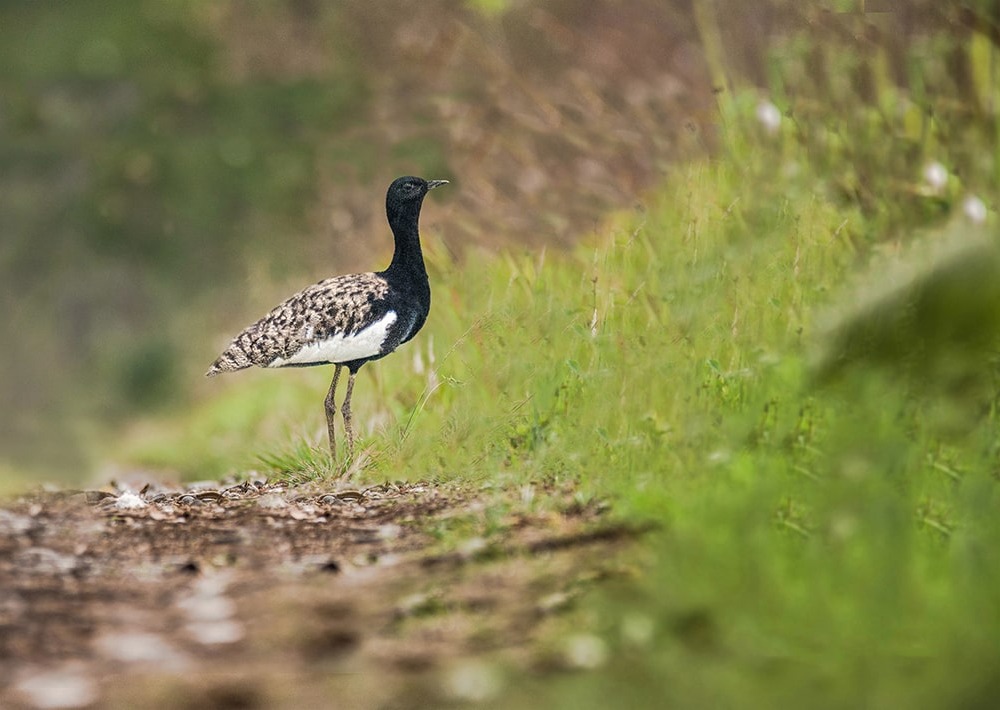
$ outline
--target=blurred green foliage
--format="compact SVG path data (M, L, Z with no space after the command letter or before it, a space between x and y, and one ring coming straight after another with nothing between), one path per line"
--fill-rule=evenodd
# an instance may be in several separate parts
M541 663L573 667L571 645L581 632L606 652L597 668L568 674L532 673L509 667L498 707L801 706L817 707L989 705L1000 660L1000 529L996 517L999 459L995 356L1000 338L1000 300L980 297L1000 281L1000 251L994 210L983 227L956 213L947 228L933 225L892 251L856 239L871 218L859 205L845 205L826 175L811 171L807 151L781 147L781 159L797 168L775 172L775 140L740 137L741 126L756 121L754 101L724 105L734 138L722 159L679 167L641 209L611 216L594 241L570 255L526 252L454 263L442 250L429 249L436 304L425 333L393 358L361 372L355 403L366 460L360 479L445 478L538 488L526 507L545 509L544 487L572 483L581 502L611 500L613 514L627 521L656 520L663 528L635 550L620 552L624 574L542 633ZM322 394L330 373L324 372L250 374L223 396L133 438L130 459L195 475L252 469L296 480L335 472L323 450ZM444 549L504 533L488 510L434 535ZM980 321L976 338L945 324ZM934 304L946 304L950 318L943 322ZM974 391L947 385L972 379Z
M631 198L681 146L700 151L702 139L685 117L703 112L708 87L698 79L698 52L673 52L691 26L680 3L589 4L419 3L397 13L387 4L354 0L333 4L302 0L269 3L113 2L3 4L0 12L0 227L0 308L11 317L0 320L0 340L15 344L0 375L0 397L12 403L0 415L0 450L5 460L74 478L101 456L108 436L137 412L183 406L198 391L199 376L229 333L308 279L376 266L390 249L381 211L381 191L394 176L410 172L467 180L442 202L455 205L443 234L450 250L507 243L569 244L609 206ZM640 52L626 34L606 31L607 17L644 35ZM666 91L641 89L665 71L675 75ZM626 103L622 75L632 75L640 90ZM678 121L655 120L676 110Z
M170 401L190 388L179 388L183 314L221 293L264 255L275 274L302 269L301 254L274 247L306 230L302 204L315 195L314 147L317 131L334 132L348 124L365 101L364 77L344 59L320 77L240 80L223 67L208 8L198 3L37 3L6 5L0 29L0 59L3 63L0 159L0 197L5 236L0 258L4 284L0 306L15 317L3 320L0 335L7 342L24 342L0 377L0 392L14 404L2 419L0 441L17 458L75 461L71 420L97 420ZM45 437L71 446L39 447Z

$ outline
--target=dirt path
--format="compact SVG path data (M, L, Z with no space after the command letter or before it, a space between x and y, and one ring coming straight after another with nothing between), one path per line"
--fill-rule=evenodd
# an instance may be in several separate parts
M576 597L601 579L622 574L621 556L608 553L642 531L608 522L601 506L575 504L572 489L540 486L509 491L436 483L392 483L354 490L248 482L223 488L72 491L29 495L0 508L0 707L328 707L333 697L341 707L426 707L449 701L486 699L501 691L508 670L575 663L538 642L557 631ZM545 506L531 505L536 495L545 498Z

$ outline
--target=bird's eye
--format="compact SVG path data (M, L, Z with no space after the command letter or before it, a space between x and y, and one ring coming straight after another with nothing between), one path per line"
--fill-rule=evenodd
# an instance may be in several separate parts
M408 190L414 190L416 187L415 183L411 182L407 182L406 184L405 182L404 188Z

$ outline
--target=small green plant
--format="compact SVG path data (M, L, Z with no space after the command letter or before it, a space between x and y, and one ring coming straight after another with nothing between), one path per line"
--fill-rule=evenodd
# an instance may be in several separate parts
M330 477L337 473L337 464L333 461L328 447L315 446L303 439L298 439L290 447L260 454L259 460L264 472L271 479L284 480L293 485Z

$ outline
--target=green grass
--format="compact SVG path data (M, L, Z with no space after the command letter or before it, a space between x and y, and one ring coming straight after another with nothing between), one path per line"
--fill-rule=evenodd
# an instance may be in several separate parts
M779 146L746 138L751 105L730 106L725 157L675 169L640 211L614 215L577 252L475 255L453 264L426 234L435 303L426 331L399 353L362 371L354 400L367 460L361 479L438 478L511 486L540 481L573 482L581 499L606 498L620 519L660 521L662 528L635 553L643 573L592 596L571 622L587 624L611 651L606 666L586 673L520 679L499 701L506 706L617 707L706 707L985 706L996 693L1000 651L1000 527L997 514L997 334L1000 273L996 239L962 222L884 243L873 233L870 216L842 199L789 140ZM336 473L325 453L322 401L330 373L324 370L231 377L195 411L134 434L123 447L129 460L201 477L254 468L296 480ZM973 257L945 263L932 246L946 238L968 247ZM966 322L971 314L982 330L973 339L940 323ZM946 315L913 304L937 303L944 293ZM445 544L455 531L437 530Z

